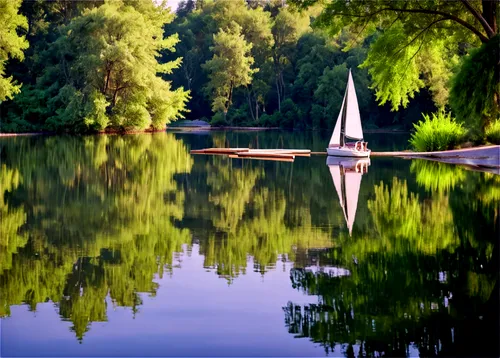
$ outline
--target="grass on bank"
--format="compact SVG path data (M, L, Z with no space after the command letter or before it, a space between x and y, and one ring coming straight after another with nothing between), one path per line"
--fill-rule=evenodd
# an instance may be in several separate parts
M432 113L431 115L423 114L424 120L414 124L415 132L412 134L409 142L413 149L420 152L427 151L439 151L452 149L466 140L467 130L463 127L461 123L456 122L450 113L440 112L436 113Z
M495 121L494 121L489 125L486 127L485 132L486 137L487 141L492 143L495 144L500 144L500 119Z

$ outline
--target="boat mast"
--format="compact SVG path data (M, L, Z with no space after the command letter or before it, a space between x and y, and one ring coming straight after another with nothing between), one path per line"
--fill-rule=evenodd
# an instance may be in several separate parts
M346 86L346 91L344 105L342 109L341 127L340 130L340 147L344 147L345 145L345 135L346 117L348 98L348 91L349 85ZM349 82L349 74L348 76L348 84ZM349 72L350 74L350 69Z

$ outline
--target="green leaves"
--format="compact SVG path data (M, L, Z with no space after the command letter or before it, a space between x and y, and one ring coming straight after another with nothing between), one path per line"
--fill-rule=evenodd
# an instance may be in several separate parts
M24 60L24 55L23 51L29 46L24 36L18 35L18 30L26 30L28 26L26 18L18 13L19 8L22 0L0 0L0 103L8 99L12 99L14 95L20 92L20 85L14 80L12 76L6 77L6 73L5 69L6 63L9 58L15 58L19 60Z
M480 123L483 127L489 121L496 118L500 104L498 99L499 85L498 65L493 64L498 58L498 28L497 24L499 9L498 2L478 1L473 4L468 1L398 1L384 0L366 1L356 0L352 1L338 0L325 2L314 0L289 0L302 9L317 3L322 3L325 7L315 22L317 26L326 28L346 49L350 49L373 35L379 36L370 46L368 57L361 67L367 68L372 78L372 87L380 104L390 103L393 110L405 108L411 99L424 87L429 89L437 107L443 109L448 103L450 80L453 75L458 73L451 83L453 87L450 104L458 118L474 125ZM484 44L481 51L489 52L482 57L477 52L471 51L471 57L459 63L458 58L482 43Z
M188 98L188 92L181 90L173 91L170 82L164 80L159 74L169 74L182 63L180 58L160 64L158 60L162 50L172 51L179 40L177 34L164 38L163 26L173 20L173 15L167 10L150 2L124 1L108 2L100 6L83 9L80 16L74 17L58 29L59 36L37 60L43 69L42 74L37 80L36 91L40 92L48 107L41 119L43 128L56 131L85 132L100 131L108 129L119 130L127 130L160 129L171 121L182 117L181 112L185 110L185 104ZM29 112L30 108L23 107L22 110ZM40 97L32 93L29 97Z
M496 120L491 123L491 124L487 126L485 130L486 138L489 142L496 144L500 144L500 120Z
M207 90L211 95L213 100L212 105L213 112L221 111L226 113L231 105L233 90L238 87L247 85L251 83L253 73L258 71L250 67L255 61L250 54L252 45L246 42L241 32L241 27L234 22L228 30L221 29L214 37L214 46L210 48L214 54L212 59L208 61L202 66L209 74L208 76L210 80L207 86Z
M500 77L498 60L500 55L500 34L499 34L478 49L471 52L471 54L463 58L461 67L458 73L453 77L450 98L450 103L459 120L471 123L479 127L485 128L492 120L499 119L500 109Z
M418 124L414 124L415 130L411 137L410 143L416 151L438 151L450 149L453 149L455 145L459 144L465 139L466 131L461 124L456 122L454 118L452 118L450 113L439 112L436 114L432 112L432 120L429 115L423 114L424 121L419 121Z
M416 92L425 85L419 76L420 72L417 65L416 56L420 48L420 43L406 44L408 42L406 34L402 30L403 28L401 23L397 23L379 37L372 45L368 53L368 57L360 67L367 68L371 76L377 99L382 105L389 101L393 110L397 110L401 106L406 107L409 102L409 98L413 98Z

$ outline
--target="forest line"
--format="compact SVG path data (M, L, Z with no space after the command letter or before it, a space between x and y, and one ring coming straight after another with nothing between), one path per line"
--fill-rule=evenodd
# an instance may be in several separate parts
M457 119L480 131L498 119L499 98L498 65L498 3L490 1L429 2L423 5L415 0L400 4L382 0L371 2L367 5L359 1L309 2L272 0L189 0L181 2L174 14L166 5L148 0L91 1L75 2L66 0L44 1L0 0L0 8L4 9L2 20L8 25L2 30L0 66L0 131L5 132L53 131L77 133L107 131L159 130L179 118L208 120L213 125L279 127L293 129L331 129L341 104L348 69L352 69L364 125L366 129L393 127L411 130L426 112L451 111Z

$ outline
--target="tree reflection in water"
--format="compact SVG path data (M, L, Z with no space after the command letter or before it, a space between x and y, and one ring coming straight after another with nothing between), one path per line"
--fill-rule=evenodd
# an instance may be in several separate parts
M388 185L381 183L374 187L374 198L367 203L373 224L373 229L359 232L350 239L345 235L339 237L340 246L323 254L323 264L345 268L349 275L339 275L300 268L291 270L290 278L293 287L310 295L318 295L318 304L302 306L290 302L284 307L285 321L289 331L297 337L306 337L322 345L327 353L340 348L345 356L413 356L417 353L421 356L493 356L498 355L498 269L499 208L498 193L500 182L498 176L468 171L462 168L438 163L415 161L411 167L417 178L417 183L431 193L431 197L423 199L416 193L409 192L406 182L396 178ZM440 178L432 177L438 171Z
M140 314L142 302L140 292L155 296L159 288L153 278L173 273L175 259L184 244L198 243L205 266L230 283L246 270L251 255L254 270L263 275L280 260L293 261L295 268L291 273L293 287L320 298L316 305L299 307L291 303L285 308L287 323L291 332L321 342L328 351L340 343L347 355L384 353L404 356L415 343L422 355L479 354L492 351L498 329L492 322L498 315L498 209L500 181L498 176L467 171L460 168L430 164L411 164L392 161L374 161L363 178L351 237L323 157L298 158L293 164L236 160L219 157L192 157L189 153L190 140L181 140L169 132L152 135L12 138L0 141L0 316L9 316L11 305L27 304L34 311L39 303L54 302L62 319L71 321L76 337L81 340L94 322L109 320L107 303L128 308L131 315ZM246 146L251 143L264 147L283 146L300 148L306 146L303 137L296 143L280 141L281 134L248 136L253 141L234 140L234 134L219 133L210 137L214 145ZM310 270L311 264L321 267L316 271ZM443 180L433 180L434 175L442 176Z

